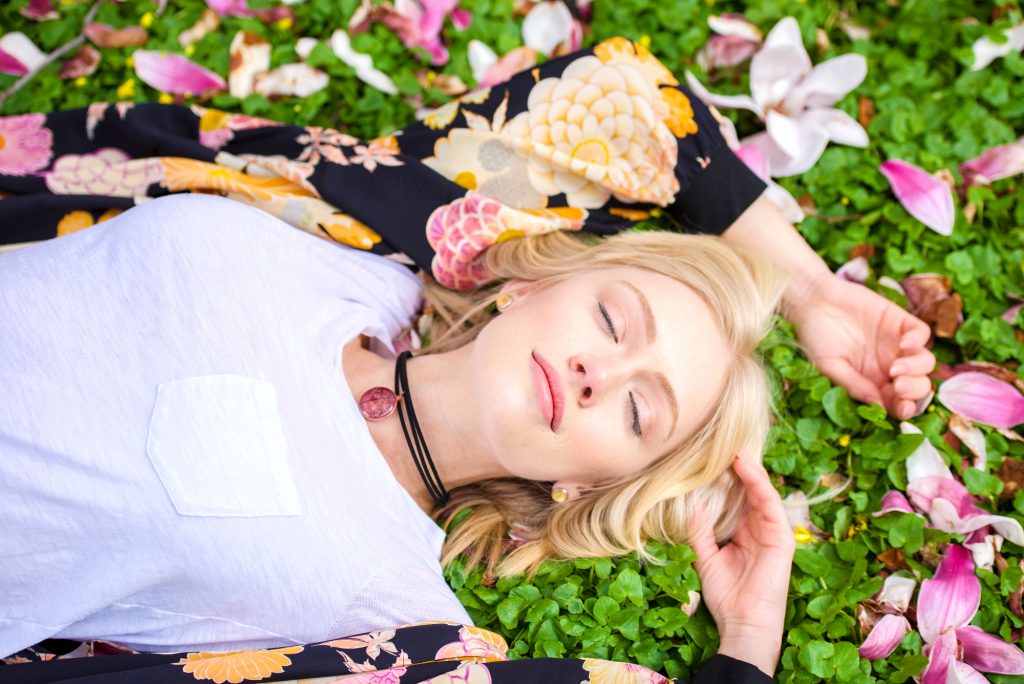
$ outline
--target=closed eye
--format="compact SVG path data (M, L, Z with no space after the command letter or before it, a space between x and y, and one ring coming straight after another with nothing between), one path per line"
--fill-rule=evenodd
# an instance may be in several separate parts
M632 416L632 429L635 436L642 439L643 436L640 424L639 413L636 401L632 392L629 392L629 397Z
M598 306L601 315L605 322L609 332L616 344L618 344L619 340L617 332L609 314L603 303L599 303Z

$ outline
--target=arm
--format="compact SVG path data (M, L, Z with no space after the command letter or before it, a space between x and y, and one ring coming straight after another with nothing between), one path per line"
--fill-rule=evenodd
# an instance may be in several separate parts
M853 398L868 403L881 403L897 418L906 419L921 411L919 404L931 393L932 385L928 376L936 361L926 345L931 337L928 325L864 286L837 278L796 230L762 194L723 234L723 238L734 245L762 255L790 272L792 279L784 294L782 314L796 325L798 338L808 356L826 376L846 388Z

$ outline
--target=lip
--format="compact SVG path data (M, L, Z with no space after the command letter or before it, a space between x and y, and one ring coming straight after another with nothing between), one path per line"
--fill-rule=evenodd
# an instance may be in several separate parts
M549 424L552 431L557 431L562 419L564 411L564 392L560 378L554 368L545 358L536 352L532 352L532 357L534 362L531 369L540 404L545 417Z

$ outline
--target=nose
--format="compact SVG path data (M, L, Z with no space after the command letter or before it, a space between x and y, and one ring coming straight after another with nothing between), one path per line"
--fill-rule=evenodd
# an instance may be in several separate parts
M610 386L614 383L617 372L612 361L590 355L580 354L570 358L569 363L571 373L569 383L571 389L580 406L590 406L598 402L608 391Z

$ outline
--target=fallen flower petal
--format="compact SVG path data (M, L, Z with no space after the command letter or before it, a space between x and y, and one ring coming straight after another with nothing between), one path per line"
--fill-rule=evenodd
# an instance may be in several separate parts
M947 236L952 233L954 222L954 207L951 192L945 183L916 166L901 160L894 159L882 163L879 168L889 181L897 198L911 215L939 234Z
M29 69L19 60L2 49L0 49L0 74L6 74L20 76L28 73Z
M148 39L148 32L140 26L131 26L120 28L116 28L107 24L94 22L85 26L83 32L87 38L97 46L103 48L119 48L143 45Z
M221 16L252 17L254 12L248 7L247 0L206 0L207 6Z
M980 604L981 592L980 582L975 575L973 562L970 553L960 545L950 544L933 577L922 581L917 603L917 616L918 628L924 640L933 645L939 637L952 636L950 628L959 628L968 624L976 613ZM951 647L955 653L956 639ZM948 644L939 648L944 650Z
M956 659L958 643L955 634L951 631L947 631L939 635L937 641L928 642L924 649L924 655L928 656L929 662L921 676L921 684L947 684L948 673Z
M977 39L972 47L974 54L974 64L970 67L972 71L981 70L997 58L1006 56L1012 52L1024 49L1024 24L1019 24L1003 31L1007 39L1004 43L996 43L986 36Z
M366 54L357 52L353 49L347 32L342 29L336 29L331 37L331 47L337 57L354 69L357 78L377 89L388 94L397 94L397 88L388 76L374 67L372 57Z
M183 48L200 40L211 32L217 29L220 23L219 15L211 9L207 8L202 13L199 19L194 25L180 34L178 40L179 43Z
M990 684L989 680L982 675L975 669L965 663L954 660L950 665L945 684Z
M963 544L971 553L974 564L978 568L992 571L995 560L995 555L1001 548L1003 537L999 535L985 534L979 529L969 535L968 539ZM971 541L979 537L978 541Z
M296 42L294 49L298 57L303 60L307 59L319 42L318 39L310 37L301 37Z
M920 446L906 459L908 482L912 483L917 480L930 477L939 477L953 479L952 473L939 453L925 436ZM922 434L921 430L909 422L900 423L901 433L906 434Z
M803 532L812 537L807 542L815 541L814 537L822 540L828 536L811 521L809 513L809 502L804 492L800 490L795 490L786 497L783 502L788 520L792 529L799 533L798 537L803 536Z
M688 601L680 605L681 610L686 613L689 617L693 617L699 608L701 601L701 596L700 592L691 589L688 593Z
M877 596L877 600L881 603L888 605L902 613L907 611L917 583L915 579L894 575L890 575L885 579L882 589Z
M9 64L13 64L10 60L22 65L25 70L14 74L19 75L35 69L44 63L47 57L25 34L15 31L0 37L0 52L8 56L3 61Z
M1012 325L1015 323L1018 314L1024 305L1024 304L1015 304L1007 309L1001 316L1003 320Z
M30 0L28 6L21 9L20 13L27 18L37 21L41 21L55 19L60 16L58 12L55 8L52 0Z
M880 510L872 514L876 517L892 512L916 513L916 512L904 495L900 491L893 490L886 493L881 500Z
M327 87L329 80L327 73L303 63L294 63L281 66L268 73L258 75L255 84L255 91L266 97L282 97L287 96L306 97Z
M230 70L228 78L229 92L233 97L244 98L251 94L254 90L257 77L265 73L269 70L271 59L271 46L269 42L258 34L248 31L238 31L231 42L229 50L230 58Z
M144 50L136 50L133 54L136 74L143 82L160 91L173 94L186 94L198 95L206 92L224 90L227 84L220 76L180 55Z
M835 273L836 276L845 280L856 283L862 284L866 281L870 274L870 266L868 261L864 256L859 256L842 265Z
M709 27L717 34L728 37L737 37L756 44L763 43L763 34L760 28L740 14L730 13L725 13L721 15L710 15L707 20Z
M952 337L963 322L962 310L963 304L960 294L952 292L952 282L948 277L938 274L916 274L904 278L901 284L908 301L911 313L931 326L936 337Z
M101 56L99 51L95 48L89 45L82 45L76 53L62 64L61 70L59 76L63 79L67 79L88 76L95 72L100 62Z
M467 56L474 80L479 84L483 79L487 71L493 64L497 62L497 56L493 49L481 41L476 39L469 40L467 48Z
M908 620L902 615L894 615L888 614L881 618L858 649L859 655L869 660L878 660L888 657L897 647L905 634L911 631L911 626Z
M972 466L977 469L985 470L987 463L987 450L984 433L979 428L966 418L954 412L949 422L949 428L968 448L975 457Z
M549 57L561 46L565 46L564 51L571 52L578 48L580 35L576 28L577 23L565 3L560 0L544 0L535 4L524 20L521 28L524 45Z
M705 71L709 72L718 68L736 66L751 58L760 47L760 43L751 41L741 37L726 35L712 35L697 54L697 62Z
M1024 651L1013 645L974 626L965 626L956 630L956 635L962 644L963 650L963 660L973 667L984 672L1015 675L1024 673Z
M1024 136L1015 142L997 146L989 149L979 156L961 164L960 169L967 184L987 185L995 181L1016 175L1024 172Z
M523 46L514 49L503 55L487 69L482 78L478 83L478 87L488 87L508 81L515 74L530 68L536 64L537 54L533 49Z
M940 402L949 409L974 421L998 428L1011 428L1024 422L1024 396L1014 386L986 374L978 372L965 372L956 375L944 381L938 389L938 397Z

